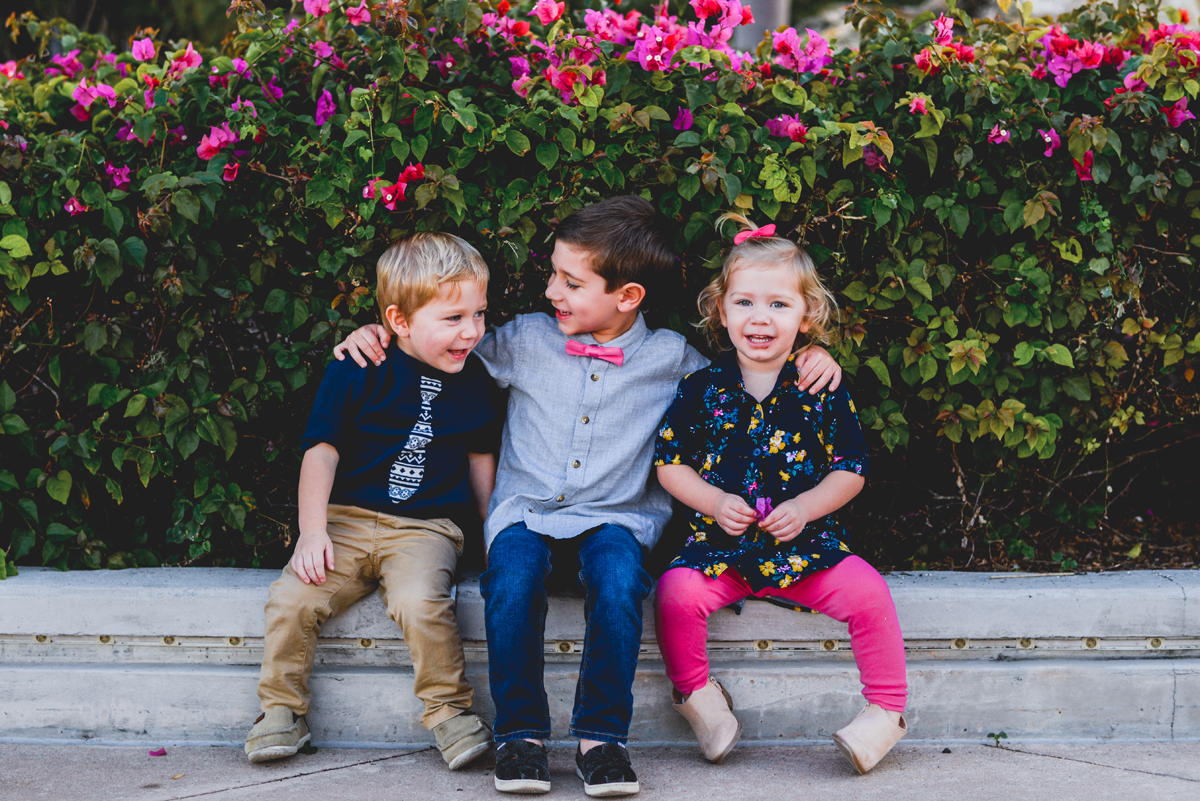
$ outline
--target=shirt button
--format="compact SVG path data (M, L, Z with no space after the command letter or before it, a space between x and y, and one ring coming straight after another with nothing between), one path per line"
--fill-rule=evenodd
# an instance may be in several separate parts
M592 381L597 381L600 379L599 378L598 374L593 373L590 377Z
M578 460L574 460L576 461L573 461L572 465L574 468L578 468L581 466L581 462Z
M528 509L529 512L532 513L535 511L533 508Z
M559 502L563 502L565 499L565 495L560 495L555 499Z
M582 416L582 422L583 424L587 424L591 421L590 420L588 416L584 416L583 418Z

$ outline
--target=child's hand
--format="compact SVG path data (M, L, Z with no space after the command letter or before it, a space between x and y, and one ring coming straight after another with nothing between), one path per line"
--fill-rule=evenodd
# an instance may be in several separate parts
M726 492L717 502L714 510L713 517L723 530L732 536L742 536L750 524L754 522L757 516L754 510L740 497Z
M336 359L342 361L348 353L360 367L366 367L368 358L378 367L386 358L386 349L390 341L390 334L385 327L379 324L369 324L361 327L352 332L344 341L335 346L333 352Z
M797 498L785 502L776 507L766 518L759 523L760 528L770 534L778 541L785 542L792 540L801 533L804 527L811 518L803 503Z
M811 347L797 357L796 365L798 374L798 389L802 391L806 389L812 394L819 392L822 388L827 388L831 392L838 388L842 374L841 366L827 351L820 347Z
M318 585L323 584L326 578L326 568L332 571L335 567L333 545L326 531L313 534L301 534L297 542L295 552L288 563L305 584L314 583Z

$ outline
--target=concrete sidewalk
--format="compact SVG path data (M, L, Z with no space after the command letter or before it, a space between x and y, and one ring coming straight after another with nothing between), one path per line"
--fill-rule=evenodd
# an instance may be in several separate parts
M1142 799L1192 801L1200 797L1200 742L1093 745L1048 744L964 745L901 744L868 777L857 776L833 746L737 748L720 767L707 764L694 749L648 747L631 749L643 788L637 799L648 801L719 799L723 801L854 801L861 798L894 801L982 801ZM500 794L493 789L490 757L458 773L449 773L435 750L319 749L318 753L260 766L250 766L239 747L170 747L166 757L148 757L148 747L0 744L0 800L5 801L103 801L196 799L273 801L362 799L408 801L522 798ZM585 799L568 746L551 749L552 791L546 799Z

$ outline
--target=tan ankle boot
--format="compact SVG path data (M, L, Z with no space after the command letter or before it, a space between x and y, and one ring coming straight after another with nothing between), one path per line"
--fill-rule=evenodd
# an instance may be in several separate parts
M833 735L834 742L860 773L865 774L875 766L907 732L907 724L902 715L898 724L894 723L887 712L876 704L868 704L849 724Z
M715 764L720 762L734 747L740 736L742 725L732 713L733 701L718 681L710 676L706 684L698 690L690 694L685 701L677 690L671 690L674 707L690 724L698 739L702 752L707 760Z

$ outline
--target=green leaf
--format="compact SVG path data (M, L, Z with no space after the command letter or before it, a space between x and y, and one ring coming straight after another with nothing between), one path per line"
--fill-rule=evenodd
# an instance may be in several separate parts
M1062 383L1063 389L1069 396L1078 400L1085 401L1090 400L1091 396L1091 388L1089 380L1086 376L1071 376L1064 379Z
M0 492L19 489L19 486L15 477L10 471L4 469L0 469Z
M107 344L108 330L106 324L100 321L95 320L87 324L84 333L83 343L91 355L95 355L96 352Z
M878 356L872 356L866 362L867 367L871 369L882 383L888 387L892 387L891 379L887 367Z
M334 192L334 186L328 179L322 178L316 178L306 184L306 206L314 206L318 205L332 196Z
M16 401L15 394L9 385L7 381L0 381L0 413L6 413L10 411L14 408Z
M1046 347L1042 352L1056 364L1071 368L1074 367L1073 359L1069 351L1064 345L1053 344Z
M193 223L198 223L201 206L199 201L191 191L186 189L182 189L174 193L172 197L175 208L182 215Z
M65 505L69 499L73 481L71 473L65 470L60 470L57 474L48 478L45 485L48 493L52 498L60 503Z
M551 143L540 143L536 149L536 159L547 169L551 169L559 158L559 150L557 146Z
M33 254L28 243L24 237L12 234L0 238L0 248L6 250L12 258L24 258Z
M529 150L531 146L527 136L514 128L510 128L505 135L505 141L510 150L518 156L524 156Z
M844 294L852 300L858 302L864 301L868 294L868 290L865 284L861 281L854 281L842 290Z

